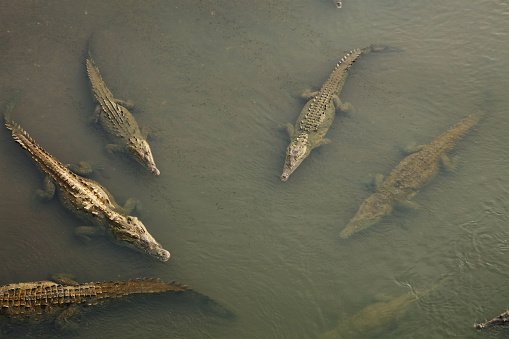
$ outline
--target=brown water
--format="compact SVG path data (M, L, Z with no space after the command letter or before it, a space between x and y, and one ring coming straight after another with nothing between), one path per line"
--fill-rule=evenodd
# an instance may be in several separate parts
M41 203L33 197L43 178L29 157L15 144L7 130L0 134L0 220L1 284L45 279L54 272L72 272L80 282L149 277L181 281L233 311L237 319L229 320L190 297L144 296L98 306L78 318L79 330L64 333L47 326L28 325L3 329L2 337L29 337L234 338L314 338L344 322L359 310L378 301L377 295L397 296L441 282L432 294L408 306L407 312L374 334L373 338L507 337L509 329L478 333L472 325L507 310L509 293L505 287L509 276L509 180L508 136L509 80L509 4L506 0L390 1L344 1L340 10L329 0L257 1L4 1L0 3L0 99L2 106L19 89L23 94L12 115L41 145L65 164L87 160L103 169L92 177L109 189L120 203L133 196L144 204L139 216L155 238L173 254L165 264L101 238L86 245L72 234L80 223L57 202ZM452 155L458 157L458 169L451 173L443 171L414 198L421 210L398 209L376 226L346 241L337 236L372 190L371 181L375 173L387 174L405 156L399 149L409 142L427 143L468 114L484 109L488 116L456 146ZM354 65L340 97L356 106L354 113L339 114L327 135L333 143L313 152L286 182L279 181L288 138L281 126L296 119L304 103L298 96L303 90L319 88L337 62L347 51L374 43L389 45L398 51L362 56ZM93 34L94 57L107 85L118 98L135 101L134 113L140 125L152 128L151 147L161 175L155 178L131 160L105 153L106 136L88 122L94 109L84 65L87 42Z

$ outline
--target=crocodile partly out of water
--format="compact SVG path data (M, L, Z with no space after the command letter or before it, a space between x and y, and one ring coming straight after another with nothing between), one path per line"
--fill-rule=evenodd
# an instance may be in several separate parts
M418 290L411 293L407 293L395 298L388 298L388 300L380 301L366 307L349 318L343 321L334 329L325 333L320 337L321 339L358 338L372 337L375 333L379 333L395 322L400 317L404 315L410 304L426 296L437 287L435 286L429 289Z
M47 175L45 182L45 191L39 190L40 196L48 199L54 196L56 183L60 192L59 197L63 205L77 215L80 219L92 222L96 227L87 226L79 227L76 233L83 234L92 234L109 230L115 239L124 245L128 245L151 255L162 261L167 261L170 257L170 253L161 246L152 236L141 221L136 217L127 215L136 205L129 199L124 208L118 205L111 194L101 185L93 180L79 176L51 155L39 145L16 123L10 120L10 114L14 106L14 102L10 102L5 113L5 126L12 131L12 137L30 154L32 158Z
M86 65L92 93L97 104L94 114L96 121L99 121L114 143L106 146L108 151L118 151L130 154L139 162L157 176L161 173L156 167L150 147L146 139L147 133L142 133L135 119L128 109L131 105L129 103L115 99L112 93L106 86L95 64L89 51Z
M169 291L178 292L190 291L187 286L175 282L165 283L157 279L133 279L125 281L96 282L79 284L67 277L54 276L54 281L43 281L9 284L0 287L0 314L17 320L32 319L39 321L52 320L60 327L68 322L68 318L79 312L78 304L94 305L103 300L123 297L127 295L145 293L157 293Z
M475 328L479 329L483 329L501 325L507 325L509 322L509 311L507 311L490 320L482 323L476 324L475 323Z
M305 93L301 96L308 100L301 112L294 127L291 123L287 123L287 130L291 140L286 152L286 157L281 180L285 182L288 178L310 153L312 149L331 142L323 138L332 124L334 118L337 110L347 111L351 108L351 104L341 102L339 95L342 89L350 67L361 54L366 54L373 51L380 51L382 47L370 46L363 49L357 49L352 51L343 57L337 64L334 70L318 92Z
M411 154L400 162L387 178L383 179L381 175L376 176L375 184L376 188L375 192L363 202L357 212L340 234L343 240L356 233L367 228L376 223L383 217L391 212L396 203L412 205L411 199L417 194L418 190L434 178L438 171L440 162L447 168L454 168L453 164L447 154L461 137L483 117L484 113L479 112L465 118L428 144L419 146L414 148L415 153Z

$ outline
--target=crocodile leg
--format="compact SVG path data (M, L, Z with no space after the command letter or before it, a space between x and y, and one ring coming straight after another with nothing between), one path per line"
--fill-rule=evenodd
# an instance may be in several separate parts
M79 165L69 164L66 165L70 170L79 175L84 175L82 176L90 175L93 171L92 166L87 162L81 161L80 160Z
M422 150L425 145L417 145L414 141L403 148L403 151L408 154L414 153L419 151Z
M317 91L311 92L310 90L306 90L305 92L301 94L301 98L308 100L313 98L319 94L319 91Z
M98 105L100 104L96 105L94 112L92 116L92 122L94 123L98 123L99 119L100 119L100 115L102 111L102 109L100 105Z
M291 123L287 123L286 125L286 129L290 138L292 138L292 137L294 133L294 127Z
M52 275L51 280L57 283L65 285L79 285L79 283L74 280L75 276L65 273L57 273Z
M40 199L44 201L46 201L50 200L54 197L56 188L54 183L49 175L47 175L44 180L43 185L43 189L37 189L36 192L36 196Z
M323 138L321 139L316 143L314 147L317 147L329 144L330 142L331 144L331 140L327 138Z
M68 308L62 311L56 318L54 322L56 327L61 330L72 330L77 328L78 324L74 321L70 321L69 318L73 317L79 313L81 308L77 305L73 305Z
M140 129L140 132L143 138L146 140L150 133L151 132L149 128L145 127L144 127Z
M336 95L333 95L332 100L333 98L333 102L336 108L337 111L338 109L344 112L348 112L353 110L353 106L352 104L348 102L342 103L340 98Z
M411 200L418 192L417 191L413 191L407 196L406 200L399 200L398 203L399 205L412 210L418 210L420 209L420 205L417 203Z
M128 109L132 109L134 108L134 104L131 100L125 101L117 99L114 99L114 102Z
M384 179L384 176L381 174L376 174L374 180L375 187L375 191L378 191Z
M405 201L400 202L400 205L404 207L408 208L412 210L418 210L420 209L420 205L417 203L413 201L409 200L405 200Z
M99 236L104 234L104 230L96 226L81 226L76 228L75 233L78 236L87 242L91 241L90 236Z
M125 148L117 144L109 144L105 146L106 150L110 153L119 152L123 153L125 152Z
M127 200L123 207L121 207L125 215L126 214L131 214L131 213L135 208L138 212L141 211L142 207L141 203L137 200L133 198L131 198Z
M457 156L452 158L453 159L449 158L446 154L443 154L441 157L441 162L446 170L450 171L454 171L457 166L457 161L458 157Z

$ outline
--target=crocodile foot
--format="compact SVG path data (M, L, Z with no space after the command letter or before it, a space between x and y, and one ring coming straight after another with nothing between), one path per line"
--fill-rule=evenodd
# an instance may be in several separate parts
M84 176L89 175L93 172L93 168L91 164L87 162L81 161L80 160L79 165L71 164L67 164L66 167L76 174Z
M138 213L142 211L143 206L142 206L141 202L136 199L132 198L131 198L129 199L128 199L122 208L125 215L126 214L131 214L133 210L137 209L136 210Z
M114 102L128 109L133 109L134 107L134 102L130 100L124 101L125 100L114 99Z
M54 197L56 188L50 176L46 176L43 182L43 188L41 189L37 189L35 193L36 193L37 198L43 201L48 201L52 199Z
M79 283L74 280L75 276L71 274L65 273L56 273L51 276L51 280L57 283L65 285L79 285Z
M411 142L403 148L404 153L409 154L411 154L420 151L425 146L423 145L418 145L414 142Z
M451 172L455 170L456 169L459 157L457 156L450 158L445 154L443 154L440 160L442 164L446 170Z
M301 95L301 98L308 100L313 98L320 93L318 92L320 91L312 91L308 89L309 90L305 90Z
M78 328L78 324L75 322L68 319L76 315L80 312L80 307L76 305L73 305L68 308L62 311L56 318L54 322L55 326L60 330L66 331L75 330Z
M90 236L95 236L100 235L104 233L103 230L98 227L94 226L80 226L75 229L75 234L87 243L91 241Z

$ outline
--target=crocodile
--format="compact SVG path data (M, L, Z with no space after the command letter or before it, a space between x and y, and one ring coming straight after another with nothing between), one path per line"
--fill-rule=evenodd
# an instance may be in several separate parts
M339 96L347 76L349 67L355 62L360 55L381 50L381 47L371 45L363 49L356 49L345 55L337 64L334 70L318 92L306 92L301 96L305 99L308 100L300 114L295 125L288 123L286 127L291 140L286 152L286 157L281 180L285 182L288 178L309 154L313 148L330 143L330 139L323 139L331 125L335 116L336 110L348 111L352 107L350 103L342 103Z
M54 320L58 328L68 323L68 318L79 312L78 304L94 305L104 300L118 298L128 295L144 293L157 293L169 291L180 293L181 292L191 291L187 285L183 285L174 281L170 283L165 283L158 279L151 278L139 279L132 279L124 281L94 282L78 284L69 277L56 275L50 280L9 284L0 287L0 314L9 318L17 320L33 320L37 322Z
M426 297L429 293L435 289L437 285L431 288L418 290L393 298L389 297L384 300L377 302L366 307L344 321L341 321L336 328L322 334L321 339L344 338L361 338L370 337L385 329L392 324L399 318L405 314L410 304L422 298Z
M483 329L493 327L499 325L506 325L509 321L509 311L507 311L490 320L483 323L475 324L475 328L479 329Z
M102 78L98 68L93 61L90 49L86 61L87 72L91 87L92 94L97 104L94 114L95 121L99 121L102 126L114 143L106 146L106 149L111 152L116 151L123 152L131 155L140 163L157 176L161 173L156 166L153 157L150 147L146 139L147 133L141 131L135 119L128 109L132 107L130 103L120 100L114 98L112 93L106 86Z
M59 198L63 205L77 215L81 220L91 221L96 227L87 226L79 227L76 233L96 233L107 230L122 244L131 246L155 257L162 261L167 261L171 254L161 246L147 230L143 223L136 217L127 214L136 206L132 199L127 202L124 207L118 205L111 194L101 185L95 181L78 175L46 151L16 123L10 119L10 114L14 106L14 101L8 104L4 115L6 127L12 131L12 137L30 154L32 158L47 175L44 181L45 190L39 190L39 196L48 199L53 197L55 193L55 182L59 189Z
M357 212L340 234L341 238L345 239L360 231L372 226L392 211L394 205L398 203L414 206L415 204L410 201L418 192L418 190L432 180L438 172L441 163L448 169L454 169L454 163L448 158L447 154L469 129L478 123L485 113L479 112L468 116L455 125L428 144L406 149L414 152L406 157L393 169L388 177L384 179L382 175L377 175L375 179L375 192L363 202Z

